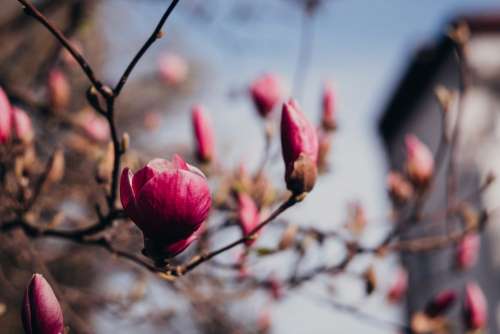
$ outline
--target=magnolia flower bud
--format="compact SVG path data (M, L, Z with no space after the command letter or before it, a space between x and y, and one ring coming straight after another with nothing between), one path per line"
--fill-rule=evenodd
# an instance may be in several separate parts
M34 138L34 133L31 120L27 113L23 110L14 106L13 111L13 124L14 134L15 138L25 144L31 143Z
M65 75L61 70L57 69L52 69L49 74L48 79L47 85L50 105L53 110L57 112L62 111L68 107L70 100L71 89L69 84Z
M250 87L250 94L252 98L256 108L260 115L265 118L270 114L281 98L281 90L279 82L277 77L273 74L264 74L253 81Z
M425 312L428 316L433 317L439 316L443 314L448 310L449 310L456 300L457 296L456 292L450 289L451 290L445 290L439 293L430 301L426 307Z
M298 195L309 192L313 189L317 175L318 139L316 130L300 111L300 108L294 100L291 100L283 105L281 121L281 138L282 152L286 169L285 176L287 187L294 195Z
M405 295L408 287L408 276L407 271L402 268L400 268L397 272L393 282L389 290L387 295L387 299L391 302L396 303L400 301Z
M145 167L134 173L127 168L122 171L120 186L120 196L122 205L126 213L142 231L148 244L154 243L155 250L161 248L165 256L174 256L184 250L195 238L195 234L207 217L211 206L211 194L204 174L196 168L187 164L180 156L175 155L171 161L160 159L151 160Z
M413 196L414 192L412 185L398 172L391 171L387 177L387 186L389 194L392 200L396 203L405 203Z
M485 327L487 323L487 302L485 297L480 287L474 282L471 282L466 285L465 293L464 310L463 314L466 327L470 330L477 330Z
M205 110L201 105L195 105L192 109L192 122L196 144L196 155L199 160L203 162L208 162L212 160L214 156L214 133L209 117L206 115Z
M283 296L284 294L282 282L273 274L268 278L267 282L269 290L271 294L271 297L275 300L280 300Z
M324 131L318 131L318 156L317 165L320 172L323 172L327 170L328 166L328 156L330 152L331 148L331 135L328 133Z
M64 151L61 149L57 149L53 154L51 157L49 164L49 168L47 172L47 181L52 183L56 183L60 181L63 177L64 176L65 164Z
M414 135L407 135L405 139L406 151L407 155L406 160L406 169L409 177L414 184L425 187L430 181L434 171L434 159L432 154L428 147L424 144Z
M458 244L456 250L456 263L459 269L465 270L469 269L474 266L477 261L480 248L480 236L476 233L470 233L466 234Z
M25 291L22 307L21 314L24 330L26 334L64 334L63 314L59 303L51 287L42 275L38 274L34 274L30 282Z
M12 125L13 111L11 105L7 96L3 89L0 86L0 143L3 144L7 142L10 138Z
M162 55L158 62L158 68L161 79L166 83L172 85L178 85L186 80L188 74L189 68L188 64L185 59L180 56L176 54L170 53Z
M79 123L82 129L86 133L87 137L96 142L104 142L108 140L110 136L110 132L108 123L103 117L98 115L91 111L85 111L80 115L79 119Z
M324 130L329 131L336 129L337 125L335 114L335 97L333 88L331 84L327 83L324 88L322 100L322 114L321 123Z
M248 194L244 193L240 193L238 196L238 221L244 237L250 236L251 231L258 226L260 221L260 215L258 209L253 200ZM245 241L246 246L251 246L255 241L257 236L256 236Z

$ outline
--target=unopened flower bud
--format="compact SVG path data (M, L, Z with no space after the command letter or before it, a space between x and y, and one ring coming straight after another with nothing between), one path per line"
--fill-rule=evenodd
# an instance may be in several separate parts
M28 144L32 142L34 138L34 133L31 120L27 113L23 110L17 107L13 107L13 123L14 135L16 139L25 144Z
M4 144L9 140L11 135L13 112L12 107L6 94L0 86L0 144Z
M78 122L85 134L87 138L95 142L107 142L110 136L110 132L108 123L105 118L89 110L86 110L79 115Z
M270 114L281 98L281 90L279 82L277 77L273 74L264 74L259 77L251 84L250 89L250 94L252 98L256 108L261 117L266 117Z
M404 176L397 172L391 171L387 177L387 186L389 194L392 200L396 203L405 203L414 196L414 191L412 185L404 177Z
M374 269L371 265L363 274L363 278L365 282L365 292L367 295L371 295L375 290L377 287L377 277Z
M301 112L299 106L294 100L291 100L283 105L281 121L281 140L282 152L285 165L285 179L288 189L295 195L299 195L310 192L313 188L316 180L317 174L318 142L318 138L316 130Z
M422 187L427 186L433 176L434 170L434 159L432 154L428 147L424 144L414 135L407 135L405 139L406 151L406 170L409 177L415 185Z
M30 282L25 291L22 307L21 314L24 330L26 334L64 334L63 314L59 303L51 287L44 277L39 274L34 274Z
M487 318L488 308L486 299L480 287L474 282L471 282L466 285L465 292L464 310L463 314L466 327L470 330L478 330L484 328L487 324Z
M337 126L335 111L335 96L333 88L331 84L327 83L324 88L322 100L322 113L321 124L324 130L328 131L335 130Z
M200 162L208 162L212 160L214 156L215 147L214 142L214 131L210 120L204 109L201 105L195 105L192 109L192 122L195 140L196 148L196 155Z
M282 283L275 275L271 275L268 279L267 282L271 295L274 300L279 300L283 297L284 293Z
M161 79L166 83L170 85L176 85L180 84L186 80L188 74L189 68L188 64L185 59L180 56L172 53L168 53L161 56L158 62L158 68Z
M122 136L121 145L121 147L120 148L122 153L125 153L128 149L130 145L130 137L128 133L126 132L124 132Z
M259 225L260 221L260 215L258 209L253 200L248 194L244 193L240 193L238 196L238 221L244 237L248 237L255 228ZM255 241L258 235L254 235L254 236L244 242L247 246L251 246Z
M47 85L50 105L53 110L57 112L64 111L69 106L71 90L67 79L65 75L61 70L55 68L50 71L48 78L48 82Z
M278 246L280 250L284 250L287 249L293 245L295 241L297 233L299 229L298 225L294 224L289 224L283 233L280 241Z
M120 199L125 212L142 231L144 235L146 248L150 245L156 250L162 249L162 256L171 257L181 252L196 239L196 233L208 216L211 205L211 196L207 181L204 175L196 168L187 164L181 157L175 155L171 161L160 159L152 160L144 167L135 173L126 168L122 172L120 184Z
M475 265L477 261L480 249L480 236L476 233L468 233L460 240L457 246L456 251L456 263L458 268L464 270L469 269Z
M448 289L450 290L445 290L439 293L430 301L426 307L425 312L428 316L432 317L436 317L442 315L446 312L452 307L455 302L457 298L457 294L454 290Z
M63 178L64 174L65 166L65 162L64 153L62 149L57 149L53 154L50 159L48 172L47 177L47 181L52 183L56 183L58 182Z
M407 291L408 285L408 276L407 271L402 268L400 268L396 273L393 281L387 294L387 298L390 302L395 303L399 302L405 295Z
M317 162L318 168L320 172L324 172L328 167L328 156L330 152L331 148L331 135L328 133L324 131L318 131L318 141L319 139L318 148L318 160Z
M438 85L435 89L434 92L438 102L440 104L441 108L444 112L449 112L450 110L456 94L452 91L442 85Z

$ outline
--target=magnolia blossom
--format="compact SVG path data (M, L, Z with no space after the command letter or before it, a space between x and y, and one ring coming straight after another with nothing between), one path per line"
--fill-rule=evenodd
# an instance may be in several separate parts
M327 83L324 88L322 100L322 116L321 120L322 126L325 130L331 130L335 129L337 124L335 114L335 97L333 88L331 84Z
M476 233L469 233L464 236L460 241L457 246L456 253L456 260L457 266L461 269L465 270L470 268L474 266L477 261L480 248L480 236Z
M158 68L160 76L167 84L176 85L181 83L185 81L187 77L189 68L188 64L185 59L180 56L176 54L170 53L166 53L159 58L158 64Z
M50 106L56 111L61 111L67 108L69 104L70 100L71 89L67 79L65 75L61 70L55 68L50 71L47 84Z
M273 74L267 73L269 74L264 74L254 80L250 87L250 94L252 98L256 108L261 117L266 117L270 114L281 98L281 90L279 82L277 76Z
M400 268L396 273L393 281L387 294L387 299L391 302L395 303L400 301L405 295L407 291L408 285L408 276L407 271L402 268Z
M15 138L19 140L24 143L31 143L34 137L34 133L31 120L27 113L23 110L17 107L13 107L13 126L14 134Z
M95 141L99 142L103 142L108 140L110 136L110 132L108 122L101 116L97 115L93 112L85 112L81 115L80 122L81 126L84 131L89 138Z
M412 185L398 172L391 171L387 177L387 188L389 193L391 197L395 202L402 203L406 202L413 196L414 192Z
M200 161L207 162L212 161L214 154L214 132L209 118L205 112L205 109L200 105L195 105L192 109L192 122L196 145L196 153L197 157Z
M208 216L211 205L211 196L207 181L203 173L196 168L187 164L181 157L175 155L171 161L160 159L153 160L134 174L128 167L124 169L121 176L120 195L122 205L126 213L142 231L146 240L153 243L156 248L160 248L168 256L173 256L181 252L195 240L197 231Z
M435 317L443 314L452 307L457 298L457 293L453 290L449 289L441 292L436 295L429 303L426 308L426 314L432 317Z
M0 86L0 143L3 144L7 142L10 138L12 125L13 111L11 105L7 96L3 89Z
M22 307L21 314L24 330L26 334L64 334L63 314L59 303L51 287L42 275L38 274L34 274L30 282L25 291Z
M430 180L434 171L434 159L432 154L428 147L424 144L414 135L408 135L405 137L406 153L406 169L409 177L416 185L425 186Z
M485 327L487 323L487 302L485 297L480 287L474 282L469 282L466 286L465 290L464 313L464 320L466 327L470 330L477 330Z
M310 192L314 186L317 174L318 144L318 136L315 128L304 115L301 111L297 102L292 99L283 105L281 121L281 140L282 152L286 170L285 177L287 188L295 194L301 194L305 192Z
M243 236L249 236L252 231L259 225L260 220L260 216L259 211L252 198L248 194L244 193L240 193L238 196L238 218L239 224L241 228ZM253 244L256 238L245 240L246 245L249 246Z

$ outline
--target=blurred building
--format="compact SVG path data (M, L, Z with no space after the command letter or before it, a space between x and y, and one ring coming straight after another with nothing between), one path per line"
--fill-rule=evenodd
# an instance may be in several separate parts
M457 149L458 171L458 197L462 198L474 192L491 170L500 177L500 12L491 14L457 17L436 40L420 48L410 62L382 115L379 126L391 169L402 170L404 159L404 135L414 133L436 153L443 127L442 112L434 93L436 85L443 85L451 89L458 89L460 82L459 65L453 42L447 35L447 28L460 22L466 22L471 32L471 37L467 50L470 86L465 97ZM409 314L422 309L431 296L445 288L456 288L462 296L463 282L476 279L487 295L490 309L489 320L490 333L499 333L500 267L500 224L496 209L481 237L481 257L475 268L469 272L461 272L455 268L454 247L418 254L402 253L401 257L410 274L410 287L407 297L407 310ZM442 210L446 207L447 197L446 185L449 156L448 150L436 178L433 188L424 212ZM425 220L401 238L413 238L434 233L446 233L446 224L444 219L436 224ZM496 182L480 196L473 196L474 200L490 211L500 207L500 186ZM457 98L445 126L447 133L451 133L457 118ZM461 313L461 302L453 308L452 314L458 317ZM458 226L459 221L450 221L451 226ZM454 328L453 333L463 331Z

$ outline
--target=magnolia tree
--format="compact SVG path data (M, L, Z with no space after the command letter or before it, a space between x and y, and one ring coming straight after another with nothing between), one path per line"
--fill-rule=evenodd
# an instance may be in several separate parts
M372 255L373 260L401 251L419 253L449 247L455 247L457 269L468 270L477 262L481 231L487 221L487 213L474 208L470 197L457 200L424 218L422 211L431 191L436 169L442 164L446 151L454 152L457 129L450 138L444 133L438 150L434 155L419 138L409 133L402 144L406 149L405 170L389 172L386 187L393 203L393 212L388 216L393 228L376 246L363 244L360 237L369 221L360 205L352 205L349 222L337 229L327 230L301 226L291 218L285 220L278 217L285 211L292 213L309 195L326 171L331 139L337 129L335 92L329 83L323 89L321 118L317 124L306 118L297 100L283 93L278 76L271 73L260 75L249 85L248 95L264 128L266 146L257 169L252 172L243 165L233 168L222 165L222 152L217 152L211 120L205 108L198 104L192 107L193 154L155 157L147 162L139 152L130 149L130 136L119 129L117 103L136 65L152 45L163 37L162 29L180 1L174 0L169 4L150 36L132 59L115 85L105 84L86 58L83 44L70 38L28 0L18 0L26 15L41 24L59 42L60 54L43 76L42 94L21 93L6 82L0 90L0 119L2 210L1 233L23 253L27 249L32 262L28 270L34 274L26 284L19 320L27 334L44 334L93 332L71 309L84 304L94 307L117 305L117 313L128 318L131 305L145 299L144 286L154 281L180 300L192 303L203 332L266 332L272 329L268 306L262 307L255 324L242 328L218 307L223 304L247 298L258 291L265 291L275 303L319 276L333 276L345 273L364 284L366 299L381 289L372 264L360 273L349 270L351 263L361 256ZM100 255L116 258L138 277L130 291L119 297L87 293L65 287L69 283L52 277L43 253L51 254L56 264L68 250L52 243L43 244L43 252L34 250L33 241L41 238L62 239L89 249L101 249ZM480 286L471 280L460 291L444 290L428 301L428 305L405 321L387 323L397 329L419 333L455 332L459 327L471 332L486 330L487 304ZM467 26L457 26L451 33L461 60L463 85L459 93L441 87L435 92L446 121L455 95L460 102L466 92L467 64L464 52L468 37ZM161 81L169 87L186 81L188 70L186 60L174 54L166 54L158 64ZM417 239L399 238L425 218L441 222L452 217L464 222L443 234L430 233ZM78 66L87 78L86 101L93 110L78 114L70 112L74 92L71 77ZM409 275L402 266L387 278L389 289L383 291L391 304L404 301ZM341 258L306 267L304 261L315 246L322 247L328 243L340 243L344 249ZM275 117L278 112L280 116L279 128L284 176L278 179L269 179L270 149L275 137ZM284 262L285 253L296 258L285 273L263 274L252 269L264 257ZM55 121L80 136L58 141L53 151L47 151L45 138ZM65 196L78 193L78 208L87 208L85 216L78 220L66 218L59 207ZM334 296L328 296L334 309L350 312L361 319L376 320L357 306L336 302ZM454 304L460 304L464 311L460 321L446 314ZM264 247L259 243L264 234L280 235L272 245ZM236 227L241 235L231 241L217 236ZM305 15L313 15L320 1L305 1ZM473 195L477 195L494 181L491 176ZM103 260L98 260L95 271L108 271ZM80 275L85 275L82 256L77 256ZM148 115L147 124L155 126L158 115ZM154 320L156 309L148 311L143 320ZM86 175L93 175L96 183L89 187ZM2 272L0 279L9 282L9 273ZM170 312L159 317L170 319ZM70 168L79 172L71 175Z

